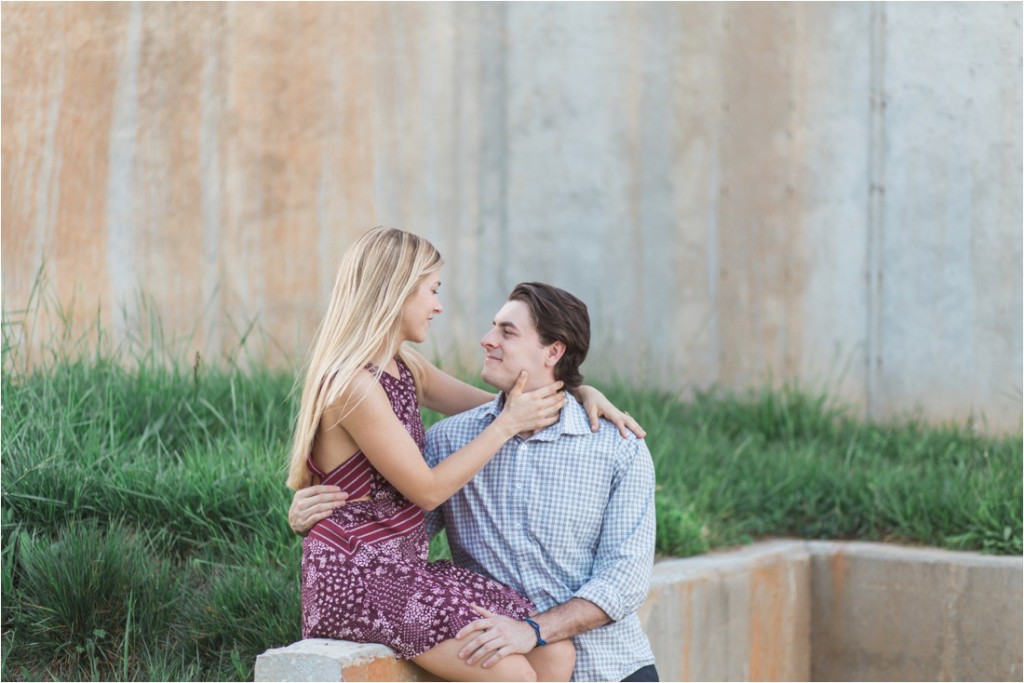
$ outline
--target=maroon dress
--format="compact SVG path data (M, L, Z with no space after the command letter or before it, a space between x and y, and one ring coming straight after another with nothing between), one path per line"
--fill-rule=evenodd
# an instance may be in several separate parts
M316 524L303 541L302 578L303 637L383 643L393 648L400 658L412 658L455 636L465 625L481 617L470 608L470 603L518 620L534 612L532 603L505 585L445 561L427 562L428 546L422 509L407 500L375 469L360 451L329 473L321 472L309 457L308 467L324 484L340 486L351 498L370 497L368 501L349 503L334 510L330 516ZM379 378L396 414L422 451L425 438L412 371L398 358L399 379L383 372Z

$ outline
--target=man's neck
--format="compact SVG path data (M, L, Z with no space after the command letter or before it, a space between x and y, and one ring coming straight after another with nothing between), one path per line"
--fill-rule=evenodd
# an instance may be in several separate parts
M504 409L504 407L507 397L508 392L503 390L499 392L498 403L499 411ZM525 441L542 430L533 430L529 431L521 432L516 435ZM542 383L541 385L532 389L524 389L524 393L547 385ZM561 419L561 410L558 418ZM563 406L562 411L565 411Z

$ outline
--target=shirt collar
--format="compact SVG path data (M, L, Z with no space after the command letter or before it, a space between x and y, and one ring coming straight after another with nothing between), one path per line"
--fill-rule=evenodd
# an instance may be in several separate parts
M591 433L589 420L583 407L571 392L565 392L566 403L561 412L558 422L533 435L529 440L544 441L554 441L564 435L585 435ZM489 417L491 421L497 418L503 408L505 395L502 391L493 401L483 406L483 416Z

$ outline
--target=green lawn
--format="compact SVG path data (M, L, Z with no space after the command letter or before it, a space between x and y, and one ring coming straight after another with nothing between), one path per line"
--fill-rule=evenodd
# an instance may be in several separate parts
M129 362L94 355L83 361L59 359L25 373L10 345L4 343L2 479L2 679L251 680L255 655L300 638L299 543L284 519L291 493L283 485L294 398L291 375L279 372L158 363L147 357ZM1001 438L982 437L967 426L935 428L911 421L882 426L855 419L823 398L794 389L756 391L746 395L702 395L687 404L662 394L609 387L605 393L645 425L658 476L658 552L689 555L766 536L882 540L1015 555L1022 553L1022 440L1019 434Z

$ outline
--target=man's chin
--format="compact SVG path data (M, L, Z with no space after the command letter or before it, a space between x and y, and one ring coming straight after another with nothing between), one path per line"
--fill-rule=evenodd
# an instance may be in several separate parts
M491 375L486 368L480 373L481 380L500 392L507 393L514 386L514 382L510 384L502 381L502 380Z

